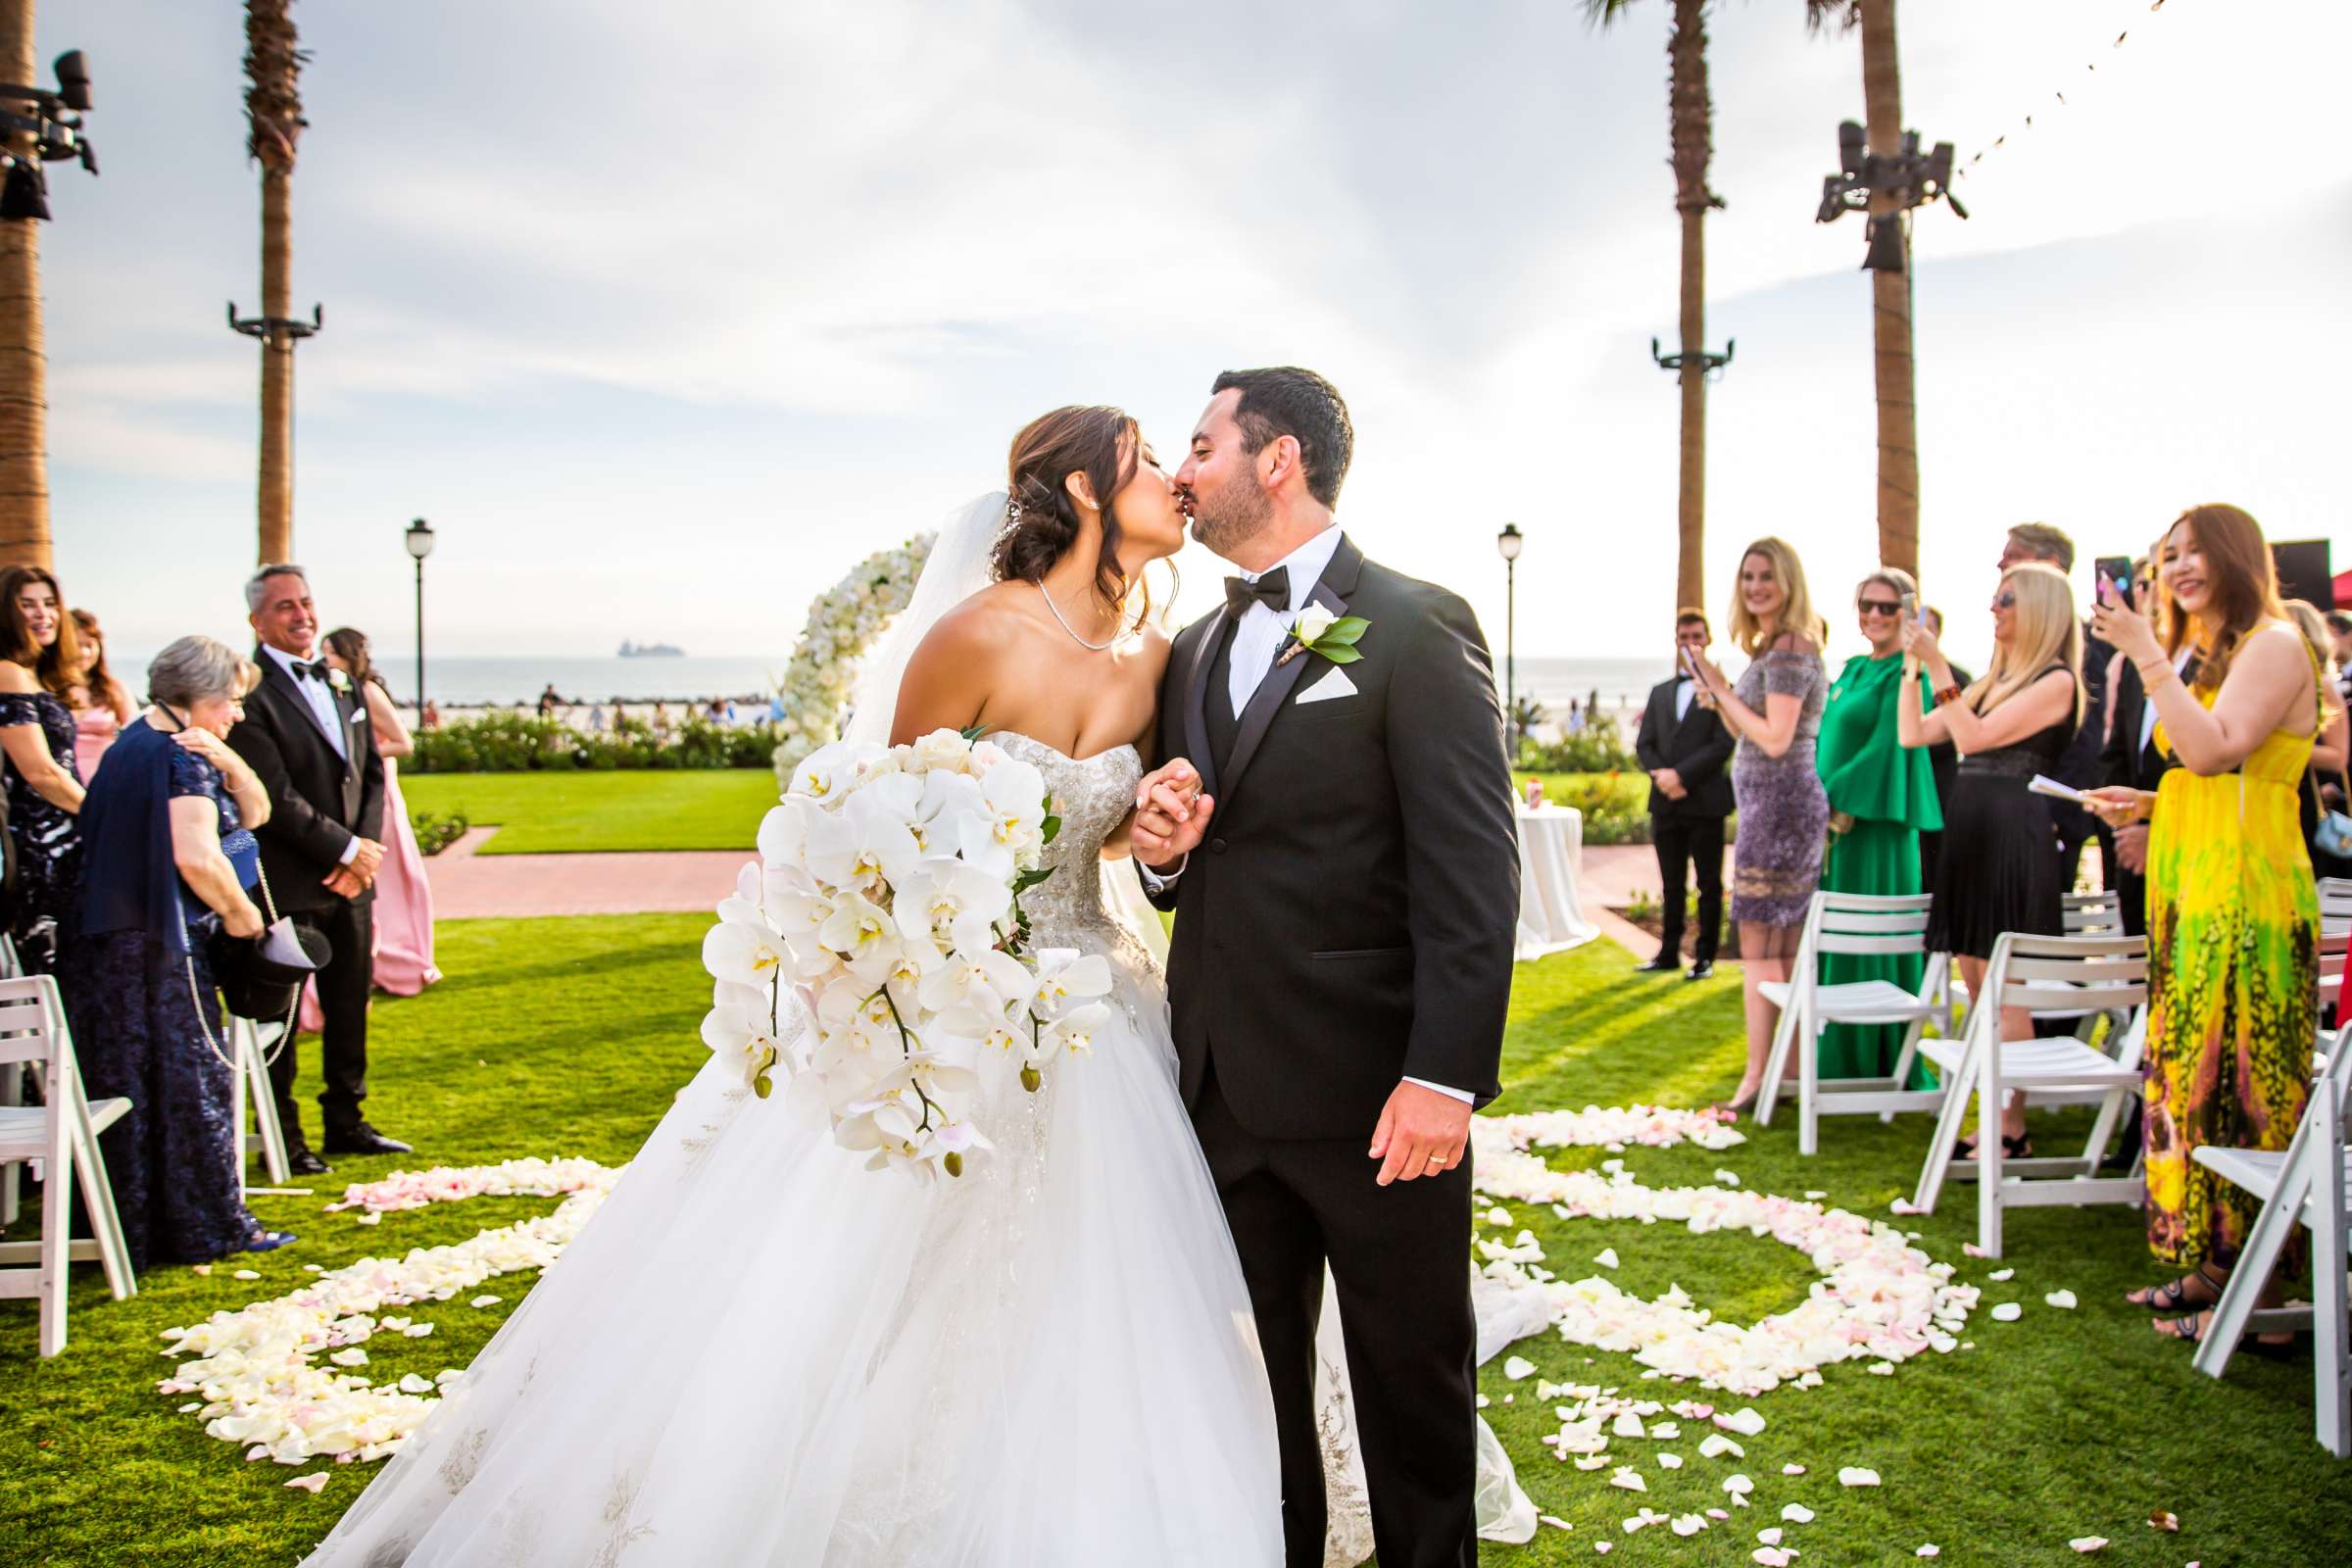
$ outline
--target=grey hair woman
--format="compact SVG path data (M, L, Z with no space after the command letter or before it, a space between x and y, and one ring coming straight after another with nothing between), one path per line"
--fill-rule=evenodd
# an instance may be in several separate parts
M148 667L149 706L122 731L82 807L86 874L79 939L68 948L66 978L87 1091L95 1098L122 1096L133 1107L104 1134L106 1160L133 1261L142 1271L159 1263L199 1263L243 1250L270 1250L294 1238L265 1230L243 1202L233 1077L208 947L215 936L259 936L265 920L248 889L259 883L259 854L251 829L270 818L270 801L252 769L222 741L258 673L235 650L211 638L191 635L168 646Z

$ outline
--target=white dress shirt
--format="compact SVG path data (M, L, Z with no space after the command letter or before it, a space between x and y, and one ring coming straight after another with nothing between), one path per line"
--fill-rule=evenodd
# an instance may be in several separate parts
M1287 642L1296 616L1305 606L1338 548L1342 533L1336 522L1261 572L1241 572L1243 580L1253 583L1275 568L1288 568L1289 594L1288 613L1278 613L1262 601L1253 601L1236 627L1229 653L1228 695L1233 714L1239 719ZM1476 1101L1470 1092L1409 1076L1403 1079L1469 1104ZM1141 866L1148 883L1156 891L1174 881L1183 868L1162 876Z
M1678 722L1687 718L1688 712L1694 699L1695 683L1691 677L1685 675L1678 678L1676 693L1676 710Z
M349 737L343 733L343 720L327 682L297 673L294 668L297 657L265 643L262 652L276 662L303 697L315 718L340 759L349 763ZM355 831L340 857L340 863L349 864L358 853L359 838Z

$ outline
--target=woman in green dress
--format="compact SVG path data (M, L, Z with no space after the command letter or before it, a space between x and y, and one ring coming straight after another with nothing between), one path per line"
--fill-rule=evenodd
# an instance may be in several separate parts
M1916 685L1902 679L1901 638L1905 599L1916 605L1916 583L1900 568L1885 567L1862 580L1856 595L1859 629L1871 650L1849 661L1830 690L1821 724L1816 760L1833 815L1821 885L1826 891L1880 896L1919 895L1923 890L1919 834L1942 828L1931 759L1925 750L1901 748L1897 739L1895 704L1906 696L1921 701ZM1825 1029L1819 1050L1819 1076L1824 1079L1885 1077L1893 1073L1905 1026L1834 1024ZM1873 956L1830 955L1821 961L1824 984L1884 978L1911 992L1922 984L1925 957L1919 955ZM1914 1064L1912 1088L1929 1084L1924 1067Z

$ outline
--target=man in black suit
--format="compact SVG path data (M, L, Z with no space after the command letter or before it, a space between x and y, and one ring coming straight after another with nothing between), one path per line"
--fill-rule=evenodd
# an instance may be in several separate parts
M1682 649L1703 656L1712 639L1705 612L1688 607L1678 613L1675 631L1679 662L1676 675L1653 688L1637 731L1635 753L1652 781L1648 807L1661 879L1662 941L1658 955L1639 967L1643 971L1680 972L1687 901L1685 893L1693 864L1697 881L1698 924L1688 980L1701 980L1712 974L1723 923L1722 870L1725 821L1735 807L1727 766L1735 742L1713 709L1697 700L1702 693L1682 661Z
M369 1154L410 1152L410 1146L376 1132L361 1115L366 1090L368 1005L371 981L371 887L383 856L384 775L364 700L343 672L330 670L318 649L318 623L305 571L295 565L265 565L247 584L249 618L259 642L254 658L263 675L226 740L262 779L273 805L270 820L258 831L263 868L276 910L323 935L332 955L316 979L323 1019L321 1106L325 1152ZM331 1168L306 1144L294 1096L296 1051L289 1037L271 1065L271 1080L292 1167L299 1174L319 1174Z
M2163 774L2179 763L2170 753L2158 750L2153 741L2155 715L2136 666L2125 659L2117 671L2111 705L2112 721L2102 755L2103 784L2155 792L2160 786ZM2128 935L2146 934L2146 863L2148 824L2143 821L2114 833L2117 865L2114 879ZM2132 593L2134 608L2143 615L2150 613L2154 578L2148 563L2143 560L2133 566Z
M1476 1430L1467 1138L1473 1105L1495 1097L1518 910L1518 858L1502 717L1478 622L1460 598L1369 562L1332 519L1353 434L1338 391L1313 372L1280 368L1221 375L1178 475L1200 541L1240 567L1224 609L1177 636L1161 690L1158 753L1171 760L1142 782L1133 846L1154 904L1177 912L1168 976L1181 1083L1242 1258L1278 1418L1287 1557L1293 1568L1320 1568L1325 1548L1325 1482L1314 1410L1315 1336L1327 1261L1337 1288L1380 1562L1391 1568L1474 1568ZM1328 616L1368 621L1353 644L1301 648Z

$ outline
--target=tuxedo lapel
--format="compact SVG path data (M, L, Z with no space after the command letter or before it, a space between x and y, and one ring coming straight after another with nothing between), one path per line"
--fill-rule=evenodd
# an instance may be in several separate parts
M1184 724L1188 757L1201 776L1203 792L1215 797L1220 794L1207 726L1206 703L1209 674L1223 627L1223 616L1221 612L1203 618L1189 629L1195 638L1187 654L1182 686L1185 696Z
M338 758L332 739L325 734L316 711L309 703L296 678L264 650L257 647L254 659L264 674L259 694L276 701L282 733L303 733L313 737L323 750L325 764L342 778L345 797L355 797L358 774L349 728L345 730L343 754ZM330 698L341 720L348 725L350 714L345 711L340 697L330 689Z
M1242 716L1224 782L1226 796L1230 796L1262 743L1276 715L1318 656L1304 653L1285 662L1279 661L1259 683ZM1339 616L1348 613L1348 607L1344 595L1354 591L1364 557L1344 534L1330 562L1307 601Z

